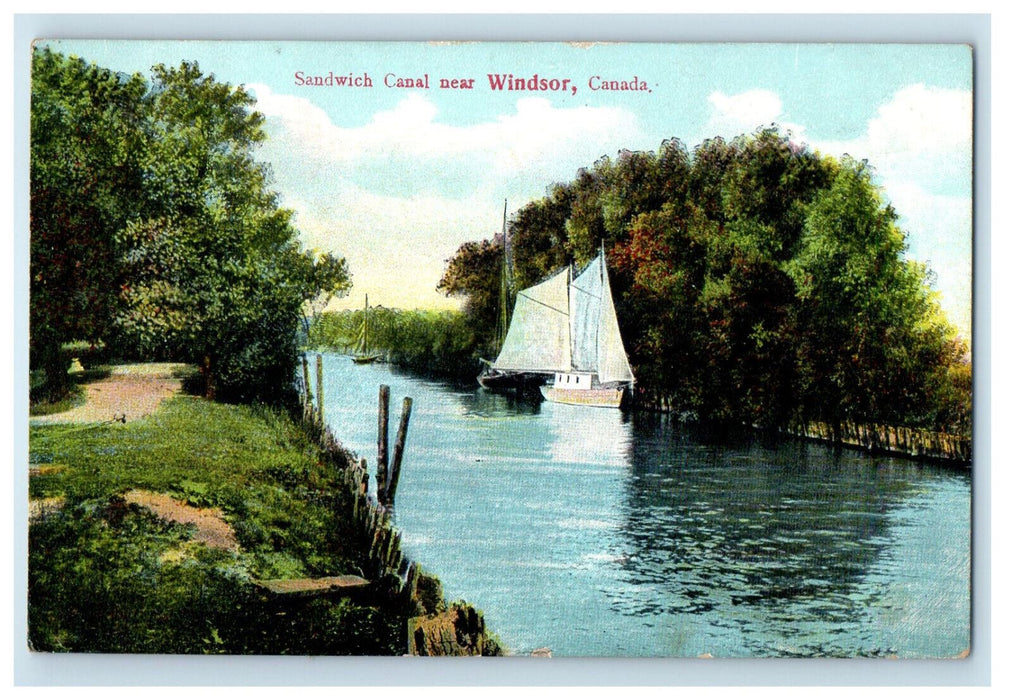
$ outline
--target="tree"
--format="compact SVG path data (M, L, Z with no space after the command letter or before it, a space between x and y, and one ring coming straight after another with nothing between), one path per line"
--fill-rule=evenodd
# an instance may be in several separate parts
M154 67L154 83L148 97L149 137L145 171L147 187L143 208L152 218L123 232L124 263L131 271L131 284L123 289L118 327L120 347L130 347L148 356L162 355L200 364L204 371L208 394L234 400L267 400L286 392L295 368L297 334L305 303L323 294L343 293L351 285L345 260L329 255L318 257L300 249L291 211L278 207L278 195L269 189L268 169L254 159L255 146L263 141L262 116L254 111L254 99L241 87L233 87L203 75L196 64L184 63L178 68Z
M44 367L55 394L66 381L66 364L60 362L60 344L73 339L105 340L123 355L141 359L171 359L197 363L205 370L208 393L239 400L275 400L290 390L296 358L296 336L306 302L347 290L351 280L344 260L329 254L320 256L301 250L291 211L279 207L278 195L269 188L269 170L255 159L255 148L264 140L263 121L249 92L203 75L196 64L185 62L178 68L155 66L150 90L140 76L125 77L42 49L33 56L32 153L31 345L33 367Z
M656 153L623 151L579 171L572 182L554 185L547 196L523 206L511 224L511 248L520 287L529 286L568 262L586 263L603 245L608 255L620 328L641 388L667 396L675 408L711 422L779 427L801 420L885 422L965 431L969 426L970 372L966 347L946 320L930 290L930 273L923 265L904 259L905 240L892 207L885 205L867 164L819 156L773 128L727 140L709 139L689 153L677 140L665 141ZM474 316L492 322L502 244L487 241L462 246L447 268L441 288L464 295Z
M541 281L549 274L567 264L568 259L566 226L573 200L572 188L556 183L545 198L533 201L520 208L508 225L515 289L526 288Z
M45 370L47 393L53 398L66 390L68 361L61 353L61 344L75 340L98 341L105 335L113 320L121 278L114 235L136 215L129 204L140 193L142 178L139 162L144 84L140 75L124 76L42 48L32 53L30 174L30 366Z
M844 159L832 184L811 204L806 219L799 252L789 269L799 288L799 371L804 391L806 415L836 424L844 420L879 420L906 423L936 423L927 407L934 405L938 390L930 388L931 378L953 361L955 335L931 296L926 267L901 257L906 245L893 208L884 205L867 163Z
M499 310L500 290L504 251L502 240L485 240L463 243L453 257L447 261L447 266L437 288L448 295L465 297L464 311L478 337L487 338L484 349L492 351Z

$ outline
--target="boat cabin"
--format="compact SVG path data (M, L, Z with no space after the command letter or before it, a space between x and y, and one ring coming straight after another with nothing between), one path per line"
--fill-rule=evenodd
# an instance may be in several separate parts
M596 387L596 374L583 372L572 372L570 373L556 373L554 377L554 387L560 389L589 390Z

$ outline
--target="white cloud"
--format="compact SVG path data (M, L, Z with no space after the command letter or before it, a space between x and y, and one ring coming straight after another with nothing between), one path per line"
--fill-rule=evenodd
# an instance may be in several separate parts
M824 152L838 154L847 153L859 159L867 159L875 168L883 183L917 183L928 192L962 196L970 196L972 157L972 94L968 91L935 88L917 84L902 89L878 109L876 116L869 121L866 132L860 138L843 142L819 142L812 144Z
M275 136L285 140L284 146L304 162L344 167L350 176L366 184L379 168L390 171L384 184L401 188L402 194L414 193L417 186L436 186L441 191L472 192L477 177L490 183L515 174L539 175L562 164L583 165L587 144L615 142L615 151L637 135L636 116L626 109L581 107L558 109L545 98L520 98L513 113L470 126L453 126L438 122L438 107L421 93L410 93L391 110L376 113L370 122L360 127L346 128L332 123L324 111L303 97L276 94L265 85L251 85L258 98L258 109L266 116ZM433 183L432 172L440 172L441 182Z
M754 89L733 95L728 95L720 91L712 92L708 98L710 113L709 120L701 132L708 135L720 136L728 139L746 133L750 133L761 127L776 123L785 131L789 131L797 138L805 131L803 126L787 122L783 110L782 100L776 93L762 89Z
M353 275L354 289L349 298L335 301L335 308L358 307L367 292L370 296L370 303L403 308L422 306L448 308L457 306L457 300L447 298L435 290L445 262L462 242L461 231L468 232L470 238L490 235L497 227L494 223L500 214L475 199L452 203L437 197L389 197L350 187L337 193L332 201L288 202L298 212L296 221L306 245L318 249L337 250L347 258Z
M276 93L262 85L252 85L270 137L260 156L272 164L277 188L285 194L284 204L297 211L297 223L306 245L346 256L356 283L352 294L341 304L356 307L368 291L371 302L403 307L453 305L435 290L446 261L463 241L486 237L501 228L503 198L509 200L511 211L544 194L550 183L571 180L578 168L642 140L634 113L618 108L557 108L544 98L517 99L514 111L477 124L459 127L439 122L438 106L421 93L410 93L391 109L376 113L364 126L346 127L333 123L325 111L304 98Z

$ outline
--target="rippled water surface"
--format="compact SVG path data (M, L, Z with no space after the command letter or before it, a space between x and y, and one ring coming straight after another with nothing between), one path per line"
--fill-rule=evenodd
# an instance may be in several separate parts
M375 466L377 386L391 386L391 440L395 433L402 397L412 396L414 405L395 512L407 554L441 577L448 599L464 598L484 611L487 623L515 654L547 646L558 656L687 656L856 655L956 656L969 646L970 473L792 441L710 441L694 436L660 416L544 403L522 403L470 387L456 387L395 372L385 365L355 366L348 357L325 355L325 414L337 438Z

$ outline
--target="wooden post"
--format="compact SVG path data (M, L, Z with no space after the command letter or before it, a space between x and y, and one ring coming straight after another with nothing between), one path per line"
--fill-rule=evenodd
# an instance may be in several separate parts
M369 559L376 559L384 536L385 531L381 528L376 528L373 533L371 544L368 553Z
M398 483L402 460L413 401L411 397L405 397L403 401L403 407L397 436L394 448L393 459L390 471L390 478L386 494L388 503L393 503Z
M409 600L413 600L416 596L418 576L419 571L417 563L411 562L408 567L403 592L404 590L404 596Z
M388 480L388 440L389 406L390 388L386 385L380 385L379 391L377 450L377 471L376 475L377 485L377 499L384 504Z
M366 499L366 509L364 521L364 533L367 539L371 538L373 535L376 511L370 499Z
M395 531L389 545L386 556L387 567L390 572L396 574L400 566L402 554L401 553L401 534Z
M305 392L303 398L303 406L304 414L308 417L312 404L312 395L310 387L310 378L308 360L304 354L302 360L304 387Z
M316 386L317 390L317 404L320 422L323 422L324 409L323 384L323 360L322 355L318 354L316 357L316 376L317 382Z

